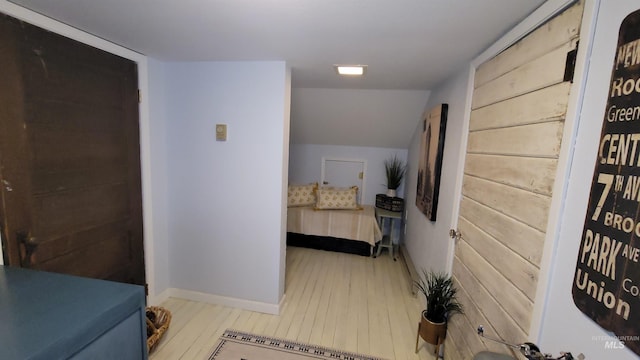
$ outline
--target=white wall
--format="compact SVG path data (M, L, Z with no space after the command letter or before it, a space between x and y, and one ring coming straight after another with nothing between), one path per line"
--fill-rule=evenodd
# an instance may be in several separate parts
M283 255L284 231L282 217L284 184L287 172L285 158L287 144L289 76L285 62L197 62L193 63L166 63L162 65L165 69L168 152L167 161L169 204L169 253L170 287L179 289L269 304L278 304L283 294ZM222 142L215 141L215 126L218 122L228 125L228 141Z
M416 269L421 272L421 268L447 272L451 270L453 251L453 241L448 234L452 223L456 221L457 213L459 188L458 169L461 161L460 154L463 135L466 131L465 124L465 117L468 112L467 99L470 75L470 66L461 69L431 92L429 100L425 107L426 111L441 103L448 103L448 111L440 187L436 222L432 222L415 206L420 144L420 136L422 132L422 120L417 118L415 131L408 154L409 171L406 180L406 225L405 244Z
M384 160L396 156L401 160L406 162L408 149L394 148L360 147L348 146L293 144L290 146L289 165L289 182L293 184L304 184L321 181L322 157L332 158L365 160L367 165L364 181L364 191L361 204L375 205L375 194L387 193ZM402 197L404 184L398 188L398 196Z
M637 359L637 355L627 349L605 349L606 341L601 338L610 335L593 321L579 311L573 302L571 293L590 189L602 126L609 84L617 42L619 25L627 14L640 8L640 2L629 0L602 1L596 14L597 19L583 101L579 121L567 190L555 252L555 260L552 265L546 305L541 326L540 345L545 352L571 351L575 355L582 353L589 359L614 359L618 360ZM587 46L588 42L581 40L580 46ZM583 40L588 35L583 32Z
M153 239L155 251L155 263L159 265L152 269L155 280L154 296L160 294L169 288L169 282L170 266L168 249L169 245L169 223L170 219L168 202L167 135L167 105L168 105L166 76L164 64L156 60L148 58L149 84L148 94L143 94L144 97L148 97L150 104L150 144L152 156L151 161L151 177L154 181L154 185L151 190L153 198L156 199L153 220L155 230ZM154 299L152 296L151 303L161 303L162 298Z
M428 99L429 91L406 90L368 90L346 89L295 88L292 95L291 138L293 144L317 144L355 146L374 146L389 148L406 148L414 128L415 120L421 116L424 104Z
M281 185L281 205L280 220L281 233L280 242L280 272L278 293L281 297L280 302L282 303L284 299L283 294L285 293L286 263L286 237L287 215L287 190L288 183L284 179L288 179L289 167L289 156L290 128L291 98L292 93L291 84L291 68L287 67L286 71L284 103L283 141L283 145L281 156L281 171L282 173L280 187Z

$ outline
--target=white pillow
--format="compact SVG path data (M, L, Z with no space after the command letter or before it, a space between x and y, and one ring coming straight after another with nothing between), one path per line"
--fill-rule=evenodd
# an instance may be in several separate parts
M319 187L316 191L316 195L317 199L315 209L319 210L332 209L362 209L358 206L357 199L358 186L353 186L349 188Z
M316 204L316 197L315 190L318 186L316 182L308 185L288 185L288 201L287 205L291 207L300 206L310 206Z

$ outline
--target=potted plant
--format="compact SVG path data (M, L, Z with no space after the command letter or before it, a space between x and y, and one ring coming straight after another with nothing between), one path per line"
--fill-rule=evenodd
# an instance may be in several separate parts
M395 154L394 157L386 160L384 162L387 181L387 196L391 197L395 197L397 188L401 185L402 180L405 174L406 167L404 162L398 158Z
M450 276L444 273L429 271L423 269L423 276L413 283L424 296L426 301L426 309L422 311L421 321L419 325L418 332L419 336L425 341L436 346L435 352L438 353L439 347L444 341L446 334L446 328L448 319L453 315L457 313L463 314L463 306L458 301L456 295L457 291ZM416 343L416 353L418 350L418 337Z

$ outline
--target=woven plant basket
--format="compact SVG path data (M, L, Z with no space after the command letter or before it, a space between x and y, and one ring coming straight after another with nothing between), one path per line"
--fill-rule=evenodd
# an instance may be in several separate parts
M171 315L170 311L162 307L150 306L146 307L147 339L147 343L148 353L150 353L155 347L168 328L171 320Z

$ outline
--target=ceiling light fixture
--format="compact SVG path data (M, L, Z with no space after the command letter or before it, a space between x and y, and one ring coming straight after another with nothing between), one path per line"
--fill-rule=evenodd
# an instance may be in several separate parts
M350 76L360 76L364 75L367 65L334 65L334 68L339 75Z

